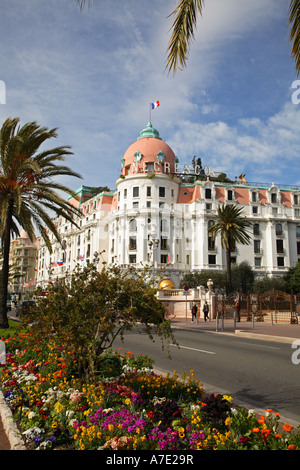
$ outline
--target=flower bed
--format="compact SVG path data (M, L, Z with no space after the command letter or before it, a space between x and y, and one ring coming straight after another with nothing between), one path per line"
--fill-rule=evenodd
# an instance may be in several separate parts
M163 376L153 373L151 358L144 356L133 357L127 350L126 354L111 350L101 356L97 378L93 383L81 383L76 375L76 368L66 350L53 344L40 344L33 350L28 347L26 334L21 334L17 337L6 340L7 352L6 364L0 368L0 385L8 405L11 409L28 449L113 450L166 450L170 451L193 450L233 450L300 449L300 432L287 424L279 429L279 415L270 410L260 417L242 407L234 408L231 397L218 395L206 396L199 381L195 379L193 372ZM112 371L117 375L111 376Z

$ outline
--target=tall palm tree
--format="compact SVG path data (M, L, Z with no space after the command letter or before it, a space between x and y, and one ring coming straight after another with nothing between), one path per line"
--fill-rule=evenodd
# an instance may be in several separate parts
M182 68L186 66L186 62L191 42L194 38L194 33L197 23L197 13L202 14L204 4L204 0L180 0L177 6L171 14L174 18L171 30L171 36L168 47L168 54L166 68L170 71L176 72L178 68ZM297 76L300 72L300 0L290 0L288 15L288 22L290 26L290 40L292 43L292 56L295 61ZM84 4L84 0L81 0L81 4Z
M8 324L6 303L9 272L9 259L10 243L12 234L19 235L19 229L24 228L32 242L35 238L35 230L37 228L51 252L51 245L46 227L60 240L59 234L51 216L51 211L74 223L72 216L78 211L61 197L58 192L75 195L73 191L64 185L54 181L54 177L61 176L81 177L66 166L55 163L64 161L66 156L72 154L69 147L57 147L50 150L39 151L40 147L49 139L57 137L56 129L48 129L44 127L39 127L36 122L31 122L19 127L19 118L8 118L3 124L0 130L0 233L3 255L2 271L0 285L0 328L7 328Z
M211 225L208 230L209 235L215 238L218 233L220 234L222 247L226 249L226 260L227 282L227 293L231 292L232 288L231 281L231 254L236 243L240 243L244 245L249 244L251 239L246 229L253 224L242 216L242 209L235 205L227 204L229 205L224 204L218 208L217 216L214 225Z

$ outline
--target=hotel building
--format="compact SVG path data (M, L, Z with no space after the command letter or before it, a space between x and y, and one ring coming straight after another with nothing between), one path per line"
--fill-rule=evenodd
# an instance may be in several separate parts
M103 262L125 266L140 266L150 264L156 268L165 267L167 277L178 287L181 277L187 272L209 270L224 270L226 266L225 252L219 236L213 241L208 235L208 229L214 222L218 207L223 204L235 204L243 208L243 215L252 222L250 245L236 245L232 253L232 261L238 263L246 260L257 274L275 276L284 274L300 260L300 191L296 188L282 188L273 183L268 185L249 184L242 176L238 182L222 183L206 166L204 178L199 176L200 168L186 165L181 168L178 158L149 121L148 126L141 131L136 141L129 146L121 160L121 174L116 182L116 190L112 192L97 192L93 187L81 186L77 192L77 198L69 199L82 213L75 220L78 228L59 216L55 221L62 239L62 246L50 235L53 251L51 255L42 239L38 252L38 264L37 285L46 286L51 280L70 274L78 263L84 264L93 260L94 253L100 253L99 270Z

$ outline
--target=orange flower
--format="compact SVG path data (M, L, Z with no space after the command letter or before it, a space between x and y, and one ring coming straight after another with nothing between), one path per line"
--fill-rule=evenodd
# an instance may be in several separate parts
M288 448L288 450L295 450L296 448L296 446L294 445L289 445Z
M273 410L271 409L267 409L266 411L271 414L273 413Z
M288 424L284 424L283 427L283 428L286 432L290 432L293 428L294 427Z
M253 428L252 431L254 433L259 433L259 428Z

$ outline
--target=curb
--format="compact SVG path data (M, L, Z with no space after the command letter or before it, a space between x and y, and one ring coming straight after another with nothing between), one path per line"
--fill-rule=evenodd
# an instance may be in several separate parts
M295 338L287 337L272 335L265 334L253 333L243 330L235 330L235 334L238 336L249 337L247 338L258 339L263 339L263 340L276 342L287 343L289 344L295 341L299 341L299 339Z
M5 432L10 444L11 450L27 450L20 433L15 422L11 411L5 401L3 394L0 389L0 413L3 425Z

